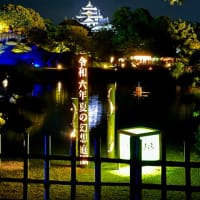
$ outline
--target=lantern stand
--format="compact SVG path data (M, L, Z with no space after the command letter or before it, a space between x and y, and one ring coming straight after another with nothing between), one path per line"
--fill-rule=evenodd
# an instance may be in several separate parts
M142 174L141 156L141 139L138 137L131 136L130 139L130 184L131 182L130 191L130 197L132 197L136 200L140 200L141 198L141 192Z

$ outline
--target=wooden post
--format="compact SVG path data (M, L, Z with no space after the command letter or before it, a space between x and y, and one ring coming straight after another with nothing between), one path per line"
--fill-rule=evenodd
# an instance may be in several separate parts
M94 200L101 200L101 163L100 159L101 155L101 144L100 137L96 135L94 138L94 145L95 161L95 191Z
M115 98L116 88L116 84L109 84L107 87L107 91L108 91L107 95L108 103L107 122L107 154L108 158L115 158Z
M139 137L137 137L131 136L130 139L130 199L139 200L141 200L141 193L142 175L141 157L141 141Z

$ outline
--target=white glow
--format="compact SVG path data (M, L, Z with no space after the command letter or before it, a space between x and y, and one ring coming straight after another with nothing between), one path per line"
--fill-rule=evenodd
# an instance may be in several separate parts
M142 160L159 160L160 158L160 142L159 135L150 135L152 136L141 137L142 143Z
M110 58L110 63L113 63L114 61L114 57L112 55Z
M58 80L57 87L58 92L61 92L62 85L63 84L59 81Z
M70 136L71 138L75 138L76 136L76 132L74 128L71 132Z
M2 82L3 87L6 88L8 87L8 79L4 79Z
M57 69L62 69L62 65L60 64L58 64L57 67Z
M137 60L145 62L143 61L149 61L153 58L151 56L145 55L137 55L135 56L131 56L131 60Z
M158 175L162 172L161 171L160 167L156 166L143 166L142 169L142 175L146 176L151 175ZM111 173L115 175L122 176L120 177L125 177L130 176L130 167L128 166L124 166L126 167L121 167L117 170L111 170Z
M141 134L141 137L139 137L141 140L141 152L142 160L159 160L160 158L160 134L155 132L156 130L140 127L139 128L125 129L122 130L127 132L127 134L123 133L124 132L119 133L120 147L120 158L123 159L130 159L130 139L131 135L133 137L139 134ZM152 135L148 134L151 133L152 133Z
M120 134L120 158L123 159L130 159L130 136L125 134Z
M153 132L156 130L152 129L151 129L143 127L135 127L137 128L133 128L123 129L123 130L133 134L141 134Z

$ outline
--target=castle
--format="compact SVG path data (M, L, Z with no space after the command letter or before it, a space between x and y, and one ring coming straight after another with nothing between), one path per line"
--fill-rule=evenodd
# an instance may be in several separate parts
M92 32L96 32L100 30L104 29L108 30L112 28L111 24L109 24L109 19L108 17L104 18L101 14L99 9L97 7L93 6L90 0L89 0L86 6L82 7L80 10L80 11L79 15L76 16L76 20L83 25L84 25L90 28Z

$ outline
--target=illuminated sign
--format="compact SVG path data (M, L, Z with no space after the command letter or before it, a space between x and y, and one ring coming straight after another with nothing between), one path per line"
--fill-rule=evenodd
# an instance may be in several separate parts
M80 162L80 166L88 165L88 161L87 158L89 154L89 143L88 116L88 78L87 63L87 59L82 56L79 60L78 77L78 89L79 109L79 129L79 144Z
M130 137L139 137L141 140L141 150L142 160L149 160L151 161L156 160L160 160L160 131L154 129L143 127L138 127L134 128L131 128L118 130L119 136L119 143L120 158L123 159L130 159Z

